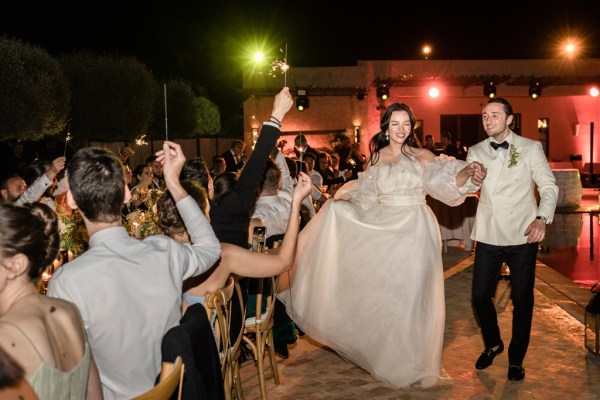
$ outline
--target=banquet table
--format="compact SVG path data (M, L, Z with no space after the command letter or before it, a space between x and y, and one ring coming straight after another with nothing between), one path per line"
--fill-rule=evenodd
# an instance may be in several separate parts
M577 169L553 169L552 171L556 179L556 183L559 189L557 204L557 207L576 207L580 206L583 190L579 172Z
M429 196L426 198L427 203L434 213L437 218L444 247L444 252L446 252L448 243L452 241L460 242L464 243L466 252L473 250L473 242L470 237L474 222L478 199L476 194L470 194L461 205L454 207L449 206L444 203Z

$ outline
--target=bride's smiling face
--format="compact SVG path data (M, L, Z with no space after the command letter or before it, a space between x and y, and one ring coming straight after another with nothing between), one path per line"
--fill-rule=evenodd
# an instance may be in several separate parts
M408 138L411 132L411 124L408 113L405 111L395 111L391 114L388 130L390 144L394 143L401 144Z

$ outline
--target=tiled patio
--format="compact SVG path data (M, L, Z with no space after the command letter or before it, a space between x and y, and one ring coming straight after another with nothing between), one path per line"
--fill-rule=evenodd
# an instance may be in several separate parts
M592 294L543 264L538 264L536 275L535 307L531 343L525 360L526 376L522 382L507 381L507 351L498 356L492 366L479 372L473 366L483 346L478 327L471 308L470 291L472 272L472 256L459 248L449 248L449 253L444 255L446 282L446 330L443 357L443 365L452 379L452 384L428 389L399 390L374 380L367 373L306 336L301 337L294 346L290 346L290 357L285 360L278 358L281 385L276 386L267 371L267 386L269 399L509 399L600 399L600 360L593 358L583 346L583 308ZM498 286L497 307L503 337L507 343L510 337L512 310L509 285L503 279ZM254 362L248 361L241 366L245 399L251 400L260 398Z

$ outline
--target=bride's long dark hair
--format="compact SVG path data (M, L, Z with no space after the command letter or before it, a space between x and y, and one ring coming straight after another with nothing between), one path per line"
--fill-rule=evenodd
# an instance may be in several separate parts
M369 165L374 165L378 161L380 156L379 151L390 144L389 136L386 136L386 132L388 131L390 120L392 113L396 111L404 111L408 114L411 126L410 134L402 144L401 149L404 154L409 154L405 149L405 146L420 148L421 146L419 141L415 134L414 130L416 122L416 119L412 110L409 106L403 103L392 103L386 110L381 118L380 127L381 130L370 139L369 148L371 154L368 160Z

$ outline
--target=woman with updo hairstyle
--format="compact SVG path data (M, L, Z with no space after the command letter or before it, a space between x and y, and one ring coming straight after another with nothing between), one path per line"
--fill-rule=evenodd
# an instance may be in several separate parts
M56 215L48 206L40 203L29 204L22 207L0 202L0 219L2 226L0 233L0 345L22 368L27 379L40 399L102 399L102 394L98 373L85 334L82 320L78 310L72 303L59 299L48 297L37 292L37 283L43 272L57 257L59 245L59 234Z

